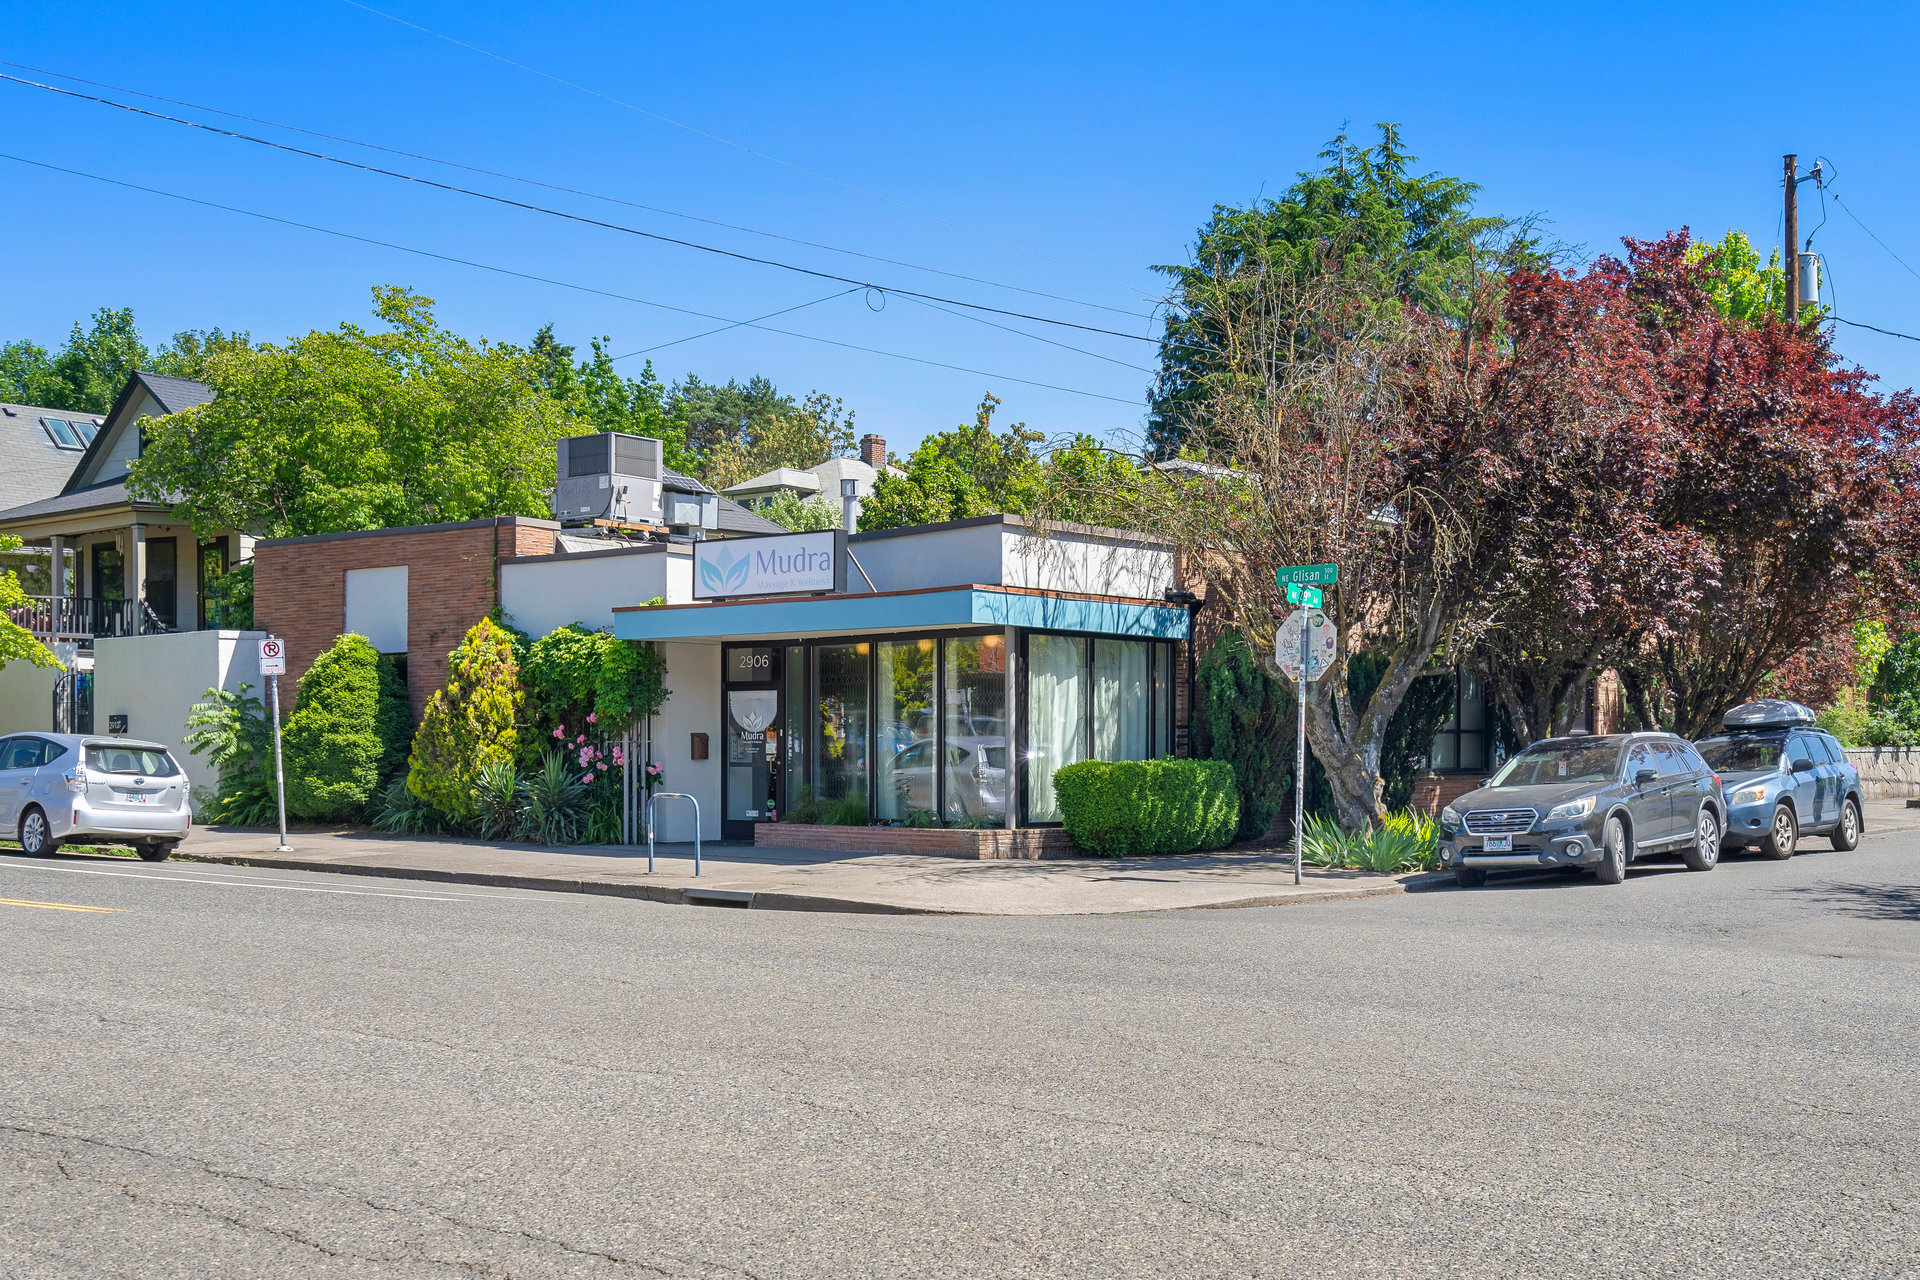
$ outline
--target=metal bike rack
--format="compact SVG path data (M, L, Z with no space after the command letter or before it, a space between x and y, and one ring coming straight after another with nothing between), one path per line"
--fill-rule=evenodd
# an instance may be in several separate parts
M648 843L648 874L655 874L655 832L654 805L659 799L666 798L686 799L694 806L695 877L701 877L702 871L699 804L696 798L685 793L662 793L652 794L647 801L646 816Z

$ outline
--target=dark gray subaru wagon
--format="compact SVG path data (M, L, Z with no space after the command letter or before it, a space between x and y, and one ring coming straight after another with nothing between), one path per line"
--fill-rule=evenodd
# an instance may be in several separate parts
M1452 802L1441 814L1440 860L1465 888L1483 884L1489 869L1590 869L1603 884L1621 884L1630 861L1653 854L1679 852L1690 870L1711 870L1719 859L1727 812L1720 779L1689 742L1667 732L1600 736L1579 735L1536 742L1513 757L1480 788Z

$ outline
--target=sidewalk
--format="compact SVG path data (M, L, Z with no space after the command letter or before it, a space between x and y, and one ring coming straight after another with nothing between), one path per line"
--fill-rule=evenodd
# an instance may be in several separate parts
M1290 858L1272 851L1146 859L994 861L797 849L759 849L745 844L707 844L703 850L703 875L695 879L691 844L659 845L658 874L648 875L645 847L575 846L562 849L341 829L291 832L292 854L275 854L276 832L201 826L180 846L174 857L203 861L642 898L663 902L767 909L924 914L1069 915L1258 906L1400 893L1437 878L1419 874L1394 876L1304 868L1303 884L1294 886Z
M199 861L650 899L666 903L783 910L918 914L1081 915L1280 905L1386 895L1451 883L1451 876L1420 873L1392 876L1305 868L1301 885L1293 883L1290 857L1276 851L1139 859L991 861L798 849L764 849L742 844L706 844L702 877L694 878L691 844L659 845L658 874L647 874L645 847L577 846L562 849L445 838L402 836L356 828L296 831L290 836L293 854L275 854L275 832L198 826L174 856ZM1895 798L1866 803L1868 838L1895 831L1920 829L1920 811Z

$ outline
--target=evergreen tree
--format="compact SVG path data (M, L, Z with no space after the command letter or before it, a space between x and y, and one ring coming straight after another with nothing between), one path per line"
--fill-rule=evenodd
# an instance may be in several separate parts
M472 813L474 781L483 770L514 759L518 745L517 725L523 700L511 636L485 617L467 632L462 644L451 654L447 686L432 696L413 742L407 785L412 794L453 818L464 819Z

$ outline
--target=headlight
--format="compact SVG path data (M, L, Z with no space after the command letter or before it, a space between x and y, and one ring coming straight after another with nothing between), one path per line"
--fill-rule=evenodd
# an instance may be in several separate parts
M1736 789L1729 798L1729 804L1740 804L1758 801L1764 798L1767 784L1764 780L1744 785Z
M1590 796L1581 799L1567 802L1553 808L1546 816L1546 821L1572 820L1586 817L1592 813L1596 804L1596 797Z
M1440 819L1443 829L1451 833L1456 833L1464 828L1464 819L1462 814L1450 804L1442 812Z

